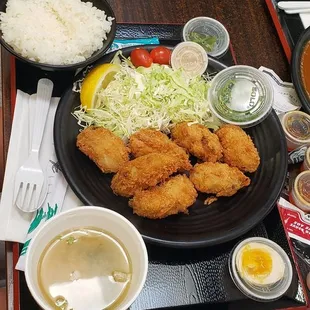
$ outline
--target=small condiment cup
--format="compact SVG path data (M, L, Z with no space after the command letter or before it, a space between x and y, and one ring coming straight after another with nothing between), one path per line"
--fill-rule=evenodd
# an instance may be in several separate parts
M212 51L206 51L209 55L215 57L219 57L225 54L228 50L230 41L229 34L223 24L216 20L212 18L202 16L191 19L187 22L183 28L183 33L182 33L184 41L192 41L191 37L191 33L194 32L202 35L206 35L217 38Z
M25 264L25 276L28 287L32 295L41 308L45 310L53 310L47 302L42 293L39 287L38 278L38 264L42 253L51 240L65 231L83 227L91 227L99 229L109 233L116 238L121 241L123 245L126 249L131 260L132 266L131 282L127 294L117 308L119 310L127 310L137 297L142 289L145 283L148 267L148 257L145 244L141 236L137 230L126 218L111 210L99 207L78 207L57 215L43 225L32 240L29 247Z
M171 64L172 68L177 70L181 68L189 77L194 77L199 76L203 74L207 68L208 64L208 56L203 48L199 44L192 42L182 42L175 46L172 52L171 57Z
M305 212L310 213L310 170L306 170L297 175L297 176L294 181L293 184L289 197L290 202Z
M278 299L285 294L289 287L292 281L293 273L291 262L288 256L285 252L279 245L272 241L266 238L258 237L253 237L244 240L238 243L234 248L231 253L228 261L230 274L233 281L237 287L243 294L252 299L258 301L264 302L268 302L273 301ZM269 247L273 250L277 252L280 256L284 264L284 274L281 280L273 284L269 285L254 285L250 283L243 279L237 268L237 257L240 252L244 247L251 243L256 243L264 245Z
M298 111L292 111L284 114L281 118L281 122L285 135L287 143L287 147L289 151L291 151L303 145L310 146L310 116L304 112Z
M301 171L303 171L310 170L310 147L308 147L305 154L304 160L301 166Z
M210 105L210 110L217 118L226 123L240 126L245 128L257 125L265 119L269 114L271 112L274 98L274 92L271 83L265 74L254 67L242 65L235 65L221 71L212 79L209 91L208 92L208 98Z

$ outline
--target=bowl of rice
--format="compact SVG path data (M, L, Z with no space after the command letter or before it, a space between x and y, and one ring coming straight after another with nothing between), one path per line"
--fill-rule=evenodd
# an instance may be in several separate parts
M8 0L0 2L0 43L11 53L19 59L32 65L48 71L65 70L73 70L84 67L102 57L111 45L114 39L116 31L116 22L114 12L106 0Z

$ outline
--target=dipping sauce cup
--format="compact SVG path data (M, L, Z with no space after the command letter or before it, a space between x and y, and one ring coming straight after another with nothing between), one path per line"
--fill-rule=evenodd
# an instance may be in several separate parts
M197 17L190 20L186 23L183 29L183 40L186 41L196 42L197 43L204 47L205 51L211 56L215 57L219 57L225 54L229 48L230 38L228 32L222 23L212 18L201 16L202 17Z
M310 146L310 116L304 112L298 111L292 111L285 114L281 119L282 126L285 133L287 143L287 147L289 151L291 151L303 145Z
M310 170L310 147L308 147L305 154L304 160L301 166L301 171L303 171Z
M207 68L208 64L208 57L203 48L199 44L192 42L182 42L175 46L172 52L171 59L171 64L172 68L176 70L182 68L185 73L191 77L199 76L203 74Z
M294 181L289 197L290 202L305 212L310 213L310 170L305 171L298 174L298 175Z
M269 114L271 112L274 98L274 94L272 86L266 75L257 69L249 66L239 65L235 65L221 71L212 79L209 91L208 92L208 99L210 103L210 109L213 115L225 123L227 123L240 126L245 128L257 125L265 119Z

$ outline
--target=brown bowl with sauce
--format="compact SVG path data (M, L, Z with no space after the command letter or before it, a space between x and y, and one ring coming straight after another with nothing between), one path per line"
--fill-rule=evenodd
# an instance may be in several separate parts
M303 109L306 113L310 114L310 26L302 33L293 51L292 59L291 64L291 72L292 80L299 98L301 102Z

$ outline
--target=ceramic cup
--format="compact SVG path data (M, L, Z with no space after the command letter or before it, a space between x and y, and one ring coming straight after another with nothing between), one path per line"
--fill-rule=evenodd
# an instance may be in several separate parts
M128 253L132 263L132 276L130 286L126 296L117 308L119 310L127 310L137 297L142 289L145 282L148 268L148 257L145 244L140 234L137 230L126 218L111 210L99 207L79 207L60 214L56 216L44 224L38 231L36 235L32 240L28 249L25 265L25 275L28 287L32 295L38 304L45 310L53 310L45 299L38 285L38 264L42 253L50 241L63 232L72 229L82 227L94 227L109 233L122 242Z

